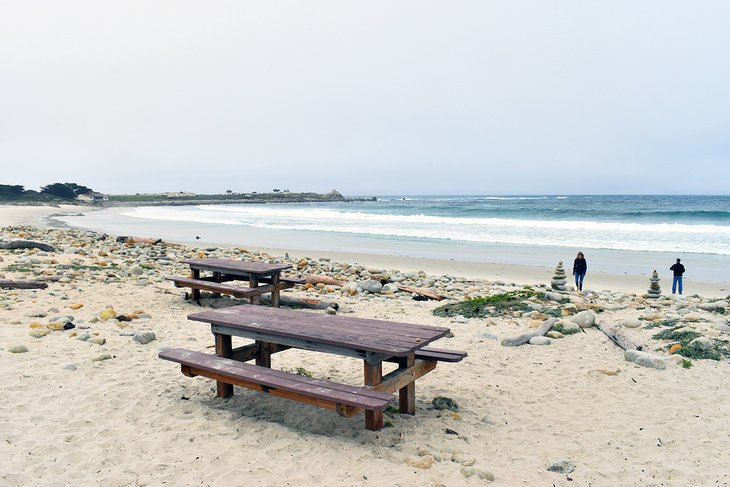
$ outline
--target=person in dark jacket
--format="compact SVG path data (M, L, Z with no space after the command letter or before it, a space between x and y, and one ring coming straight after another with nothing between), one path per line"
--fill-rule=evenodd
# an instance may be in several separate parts
M682 276L685 271L685 267L680 263L681 259L677 258L676 263L669 268L673 271L672 292L673 295L678 289L679 295L682 295Z
M573 270L573 274L575 277L575 283L578 291L582 291L583 282L585 275L587 272L587 263L582 252L579 252L574 262Z

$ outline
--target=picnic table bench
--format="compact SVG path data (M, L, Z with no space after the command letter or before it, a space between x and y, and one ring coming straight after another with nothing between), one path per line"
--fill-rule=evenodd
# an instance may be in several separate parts
M233 394L233 386L236 385L332 410L347 418L364 411L366 428L374 431L384 426L383 411L393 398L392 393L398 392L399 412L415 415L415 381L434 369L438 362L458 362L467 356L466 352L430 348L425 346L450 332L447 328L360 318L326 315L276 308L243 305L191 314L188 319L210 324L215 341L215 355L177 348L160 352L159 358L179 363L185 376L202 376L217 380L217 397L227 397ZM363 359L364 386L354 386L271 369L272 355L294 348ZM250 339L254 342L233 349L232 336ZM399 367L383 376L382 362L395 362Z
M176 287L186 287L192 289L192 299L199 303L201 290L211 291L216 294L227 294L239 298L249 298L251 304L257 304L261 295L271 293L272 305L279 307L280 291L305 282L304 280L295 278L282 278L280 274L283 270L291 268L291 265L241 261L230 259L189 259L181 262L189 265L191 270L191 277L175 276L165 276L165 279L172 281ZM225 284L230 281L246 281L250 284L248 288ZM213 273L208 276L201 276L201 271Z

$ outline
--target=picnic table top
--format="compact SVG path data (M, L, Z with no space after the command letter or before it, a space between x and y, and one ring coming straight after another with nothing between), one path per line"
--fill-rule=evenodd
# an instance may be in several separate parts
M292 267L290 264L273 264L227 259L206 258L202 259L187 259L180 262L188 264L191 268L216 271L227 273L236 273L264 275L275 274Z
M257 334L296 340L302 342L326 345L386 355L403 357L448 334L448 328L379 320L331 315L292 310L244 305L189 314L188 319L227 327L241 332L241 336L251 336Z

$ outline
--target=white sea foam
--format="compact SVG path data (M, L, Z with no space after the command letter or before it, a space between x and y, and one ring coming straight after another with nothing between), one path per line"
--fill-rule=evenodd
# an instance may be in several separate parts
M413 215L369 213L328 208L284 205L206 205L195 207L140 207L123 214L134 218L227 225L245 225L260 228L354 234L367 236L418 239L433 239L479 243L563 246L620 250L689 252L730 255L730 227L706 224L693 225L670 223L633 223L572 220L529 220L501 218L454 217L417 214Z

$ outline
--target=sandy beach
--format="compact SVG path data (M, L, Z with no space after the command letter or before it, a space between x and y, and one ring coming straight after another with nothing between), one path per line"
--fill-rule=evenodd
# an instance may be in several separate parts
M462 363L442 363L416 383L417 414L386 413L389 426L377 432L364 430L361 415L346 419L330 411L239 388L231 399L216 399L213 380L182 376L179 367L156 357L161 348L182 347L212 354L213 340L208 326L187 320L187 315L200 309L162 276L187 273L180 260L194 256L276 261L285 259L281 250L240 247L196 247L174 243L123 245L94 232L45 227L44 218L59 208L0 206L0 242L23 239L49 243L56 251L0 250L0 280L47 279L48 288L0 290L0 364L5 372L0 409L0 485L202 485L453 486L462 485L651 486L730 485L730 365L727 285L688 281L687 296L646 300L647 279L591 273L584 293L567 292L562 301L531 300L532 308L484 317L435 317L436 307L474 297L501 294L531 286L542 296L549 292L553 269L529 266L482 264L346 253L300 253L288 248L293 275L326 274L351 282L353 287L299 286L283 294L338 302L338 314L448 327L454 335L433 345L469 353ZM363 364L358 360L289 349L274 356L273 368L293 370L301 366L315 377L361 386ZM415 301L408 292L358 292L358 282L374 274L402 278L446 296L444 301ZM688 328L719 354L719 360L689 359L669 351L673 341L654 338L658 331ZM533 330L548 318L554 310L560 323L578 327L576 334L554 333L540 345L503 346L501 341ZM626 360L624 352L592 323L609 325L642 346L657 368ZM431 401L441 395L458 403L456 410L436 409ZM226 298L202 300L205 306L227 306L241 301ZM110 307L131 320L101 319L102 312ZM156 339L142 345L134 336L153 332ZM669 282L660 281L665 296ZM579 324L579 315L592 321Z

